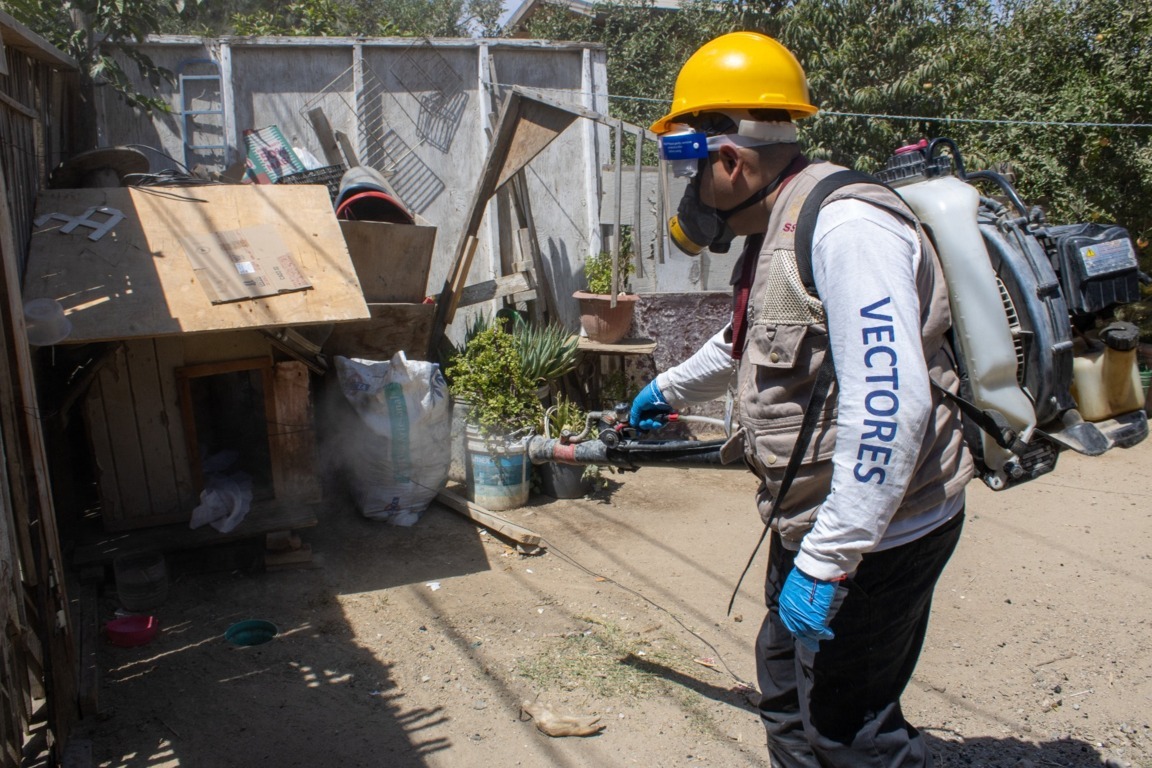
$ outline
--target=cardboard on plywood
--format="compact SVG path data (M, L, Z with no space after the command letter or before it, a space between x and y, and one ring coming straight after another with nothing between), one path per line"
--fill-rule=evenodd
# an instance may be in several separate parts
M369 318L368 308L325 187L305 185L212 185L161 189L144 187L55 190L42 191L37 201L37 218L56 213L77 217L94 206L119 210L126 218L97 240L90 240L91 229L77 226L69 235L61 232L68 225L57 219L48 220L33 233L24 285L24 299L46 297L60 300L73 327L67 342L85 342L226 330L326 323ZM274 227L309 289L215 305L182 246L185 240L259 226Z
M187 236L183 242L186 254L202 287L213 304L277 295L283 293L311 288L311 284L303 277L290 252L273 225L263 224L255 227Z

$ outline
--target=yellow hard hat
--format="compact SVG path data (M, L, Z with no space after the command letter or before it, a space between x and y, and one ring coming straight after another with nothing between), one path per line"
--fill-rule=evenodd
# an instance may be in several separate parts
M695 52L682 67L676 80L671 111L651 125L652 132L663 134L681 117L695 113L733 109L778 109L788 111L793 119L810 116L819 110L810 103L805 73L796 58L776 40L760 33L744 31L726 34L711 40Z

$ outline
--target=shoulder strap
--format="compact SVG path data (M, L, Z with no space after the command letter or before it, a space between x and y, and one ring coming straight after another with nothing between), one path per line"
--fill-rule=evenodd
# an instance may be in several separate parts
M831 349L829 348L818 371L811 395L805 409L802 422L779 488L773 501L768 519L750 556L734 587L726 613L731 614L735 599L741 584L752 564L789 489L800 468L802 460L806 452L816 428L818 417L827 399L831 384L835 378Z
M870 183L882 186L887 186L874 177L859 171L847 169L829 175L815 185L803 204L797 220L794 246L796 261L801 280L810 295L817 296L812 267L812 244L817 218L824 201L835 191L845 186L862 183Z

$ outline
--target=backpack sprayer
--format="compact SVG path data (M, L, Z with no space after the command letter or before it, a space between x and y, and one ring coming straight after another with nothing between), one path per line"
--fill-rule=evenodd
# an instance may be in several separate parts
M1140 300L1140 283L1150 281L1139 269L1136 251L1126 228L1092 223L1049 226L1040 207L1026 207L1007 178L990 171L966 172L960 151L952 140L941 138L899 148L877 177L897 191L920 220L937 249L948 285L953 325L952 340L961 381L960 400L967 440L981 477L991 489L1000 490L1052 471L1063 448L1094 457L1116 446L1131 447L1148 436L1148 425L1137 361L1138 329L1131 323L1113 321L1115 308ZM973 183L986 180L998 188L1006 202L980 194ZM950 155L937 154L945 146Z
M1152 282L1139 268L1136 251L1126 228L1092 223L1052 226L1040 208L1026 206L1006 177L991 171L966 172L960 151L951 139L940 138L899 148L875 179L895 189L917 216L937 250L948 285L953 326L951 339L961 384L957 402L963 412L965 436L983 482L998 491L1053 471L1059 453L1067 448L1090 457L1141 442L1149 432L1137 360L1139 331L1134 324L1114 321L1114 309L1140 300L1140 284ZM631 469L647 465L743 468L743 463L723 464L720 459L721 441L646 441L628 423L628 406L620 405L614 411L595 414L598 440L584 440L591 432L555 439L531 438L527 452L534 463L602 464ZM983 181L998 187L999 197L984 196L973 184Z

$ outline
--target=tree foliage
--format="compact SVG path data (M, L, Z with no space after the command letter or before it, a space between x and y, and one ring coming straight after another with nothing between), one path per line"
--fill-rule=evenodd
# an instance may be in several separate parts
M168 110L168 105L160 98L138 91L121 65L122 58L134 63L149 82L156 83L169 75L133 45L198 4L199 0L42 0L0 0L0 7L77 61L90 97L93 83L106 82L131 105L151 109Z
M1148 128L1117 128L1091 124L1152 123L1152 6L1142 0L1015 0L1006 4L983 42L956 64L986 80L984 89L970 92L957 109L970 116L1018 123L961 126L953 132L982 164L1010 163L1025 197L1042 205L1060 221L1117 221L1127 226L1144 244L1152 233L1152 217L1147 202L1152 194L1152 131ZM1035 125L1024 121L1086 123L1081 126Z
M866 170L876 170L897 145L926 136L949 136L958 141L970 168L1011 167L1024 199L1045 206L1052 221L1119 221L1144 244L1152 233L1152 128L1104 126L1152 122L1152 4L1141 0L685 0L678 11L658 10L652 0L624 0L594 6L594 16L573 14L563 2L547 6L530 21L526 33L540 39L600 42L607 49L611 115L646 125L665 112L679 68L693 51L715 35L744 28L775 36L802 61L820 114L799 124L810 154ZM133 105L164 108L160 100L133 91L118 62L127 56L153 81L164 74L127 44L153 31L265 35L408 35L417 36L500 35L501 0L35 0L0 0L0 6L78 60L90 81L107 80Z
M203 6L192 20L201 33L213 35L366 36L411 36L444 37L467 36L473 33L494 36L500 33L498 19L503 9L500 0L288 0L230 0Z
M925 137L950 136L958 141L970 168L1011 166L1024 199L1045 206L1051 221L1117 221L1127 226L1142 246L1152 234L1152 129L1023 124L1019 122L1148 123L1152 117L1152 6L1145 0L807 0L689 0L675 13L655 9L648 0L628 0L595 6L596 17L575 16L558 4L534 19L527 30L532 36L604 43L607 51L611 115L645 125L661 115L670 100L677 71L696 48L716 35L742 29L760 31L781 41L804 65L819 116L799 123L809 153L864 170L877 170L896 146Z

